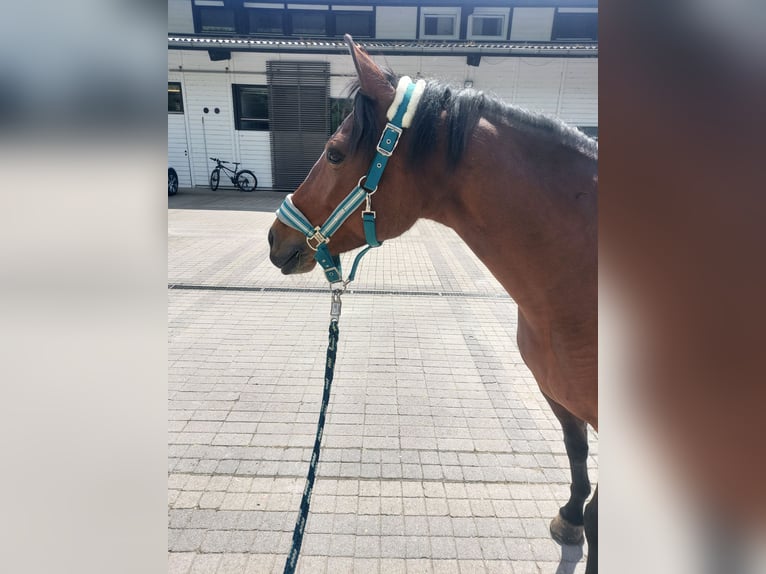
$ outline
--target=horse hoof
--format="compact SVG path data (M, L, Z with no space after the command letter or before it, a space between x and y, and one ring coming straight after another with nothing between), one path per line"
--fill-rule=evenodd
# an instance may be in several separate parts
M550 532L553 539L560 544L567 545L582 545L584 542L584 527L571 524L559 514L550 522Z

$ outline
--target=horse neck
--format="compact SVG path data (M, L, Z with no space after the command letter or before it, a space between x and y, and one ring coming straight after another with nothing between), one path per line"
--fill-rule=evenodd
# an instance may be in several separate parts
M596 298L596 203L597 185L595 161L579 152L534 135L524 134L509 126L494 126L482 120L473 135L459 164L451 171L444 164L435 185L431 185L428 217L454 229L516 301L526 315L557 313L556 306L570 310L572 306L570 299ZM433 157L443 157L443 137Z

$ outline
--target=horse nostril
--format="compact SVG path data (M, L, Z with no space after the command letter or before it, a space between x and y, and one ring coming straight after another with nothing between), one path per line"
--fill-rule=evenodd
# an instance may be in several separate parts
M273 230L270 229L268 235L268 242L270 247L272 247L273 246L274 238Z

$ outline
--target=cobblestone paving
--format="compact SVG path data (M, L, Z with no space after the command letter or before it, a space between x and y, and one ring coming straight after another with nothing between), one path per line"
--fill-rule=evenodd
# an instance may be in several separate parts
M298 569L299 573L448 573L489 572L566 574L584 572L583 548L559 546L549 538L548 523L569 495L569 470L559 427L520 356L515 343L516 305L450 229L424 220L406 234L368 255L356 280L357 292L345 295L336 371L314 496ZM326 284L320 272L285 278L269 262L265 236L283 194L183 191L169 200L169 532L169 573L282 572L305 479L321 398L329 305ZM591 480L597 480L597 441L591 436Z

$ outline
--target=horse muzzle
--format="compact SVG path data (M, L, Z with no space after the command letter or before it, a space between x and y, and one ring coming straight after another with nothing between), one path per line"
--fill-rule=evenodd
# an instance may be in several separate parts
M315 266L314 251L309 248L303 236L296 233L277 220L269 231L268 238L270 249L270 261L286 275L310 272Z

